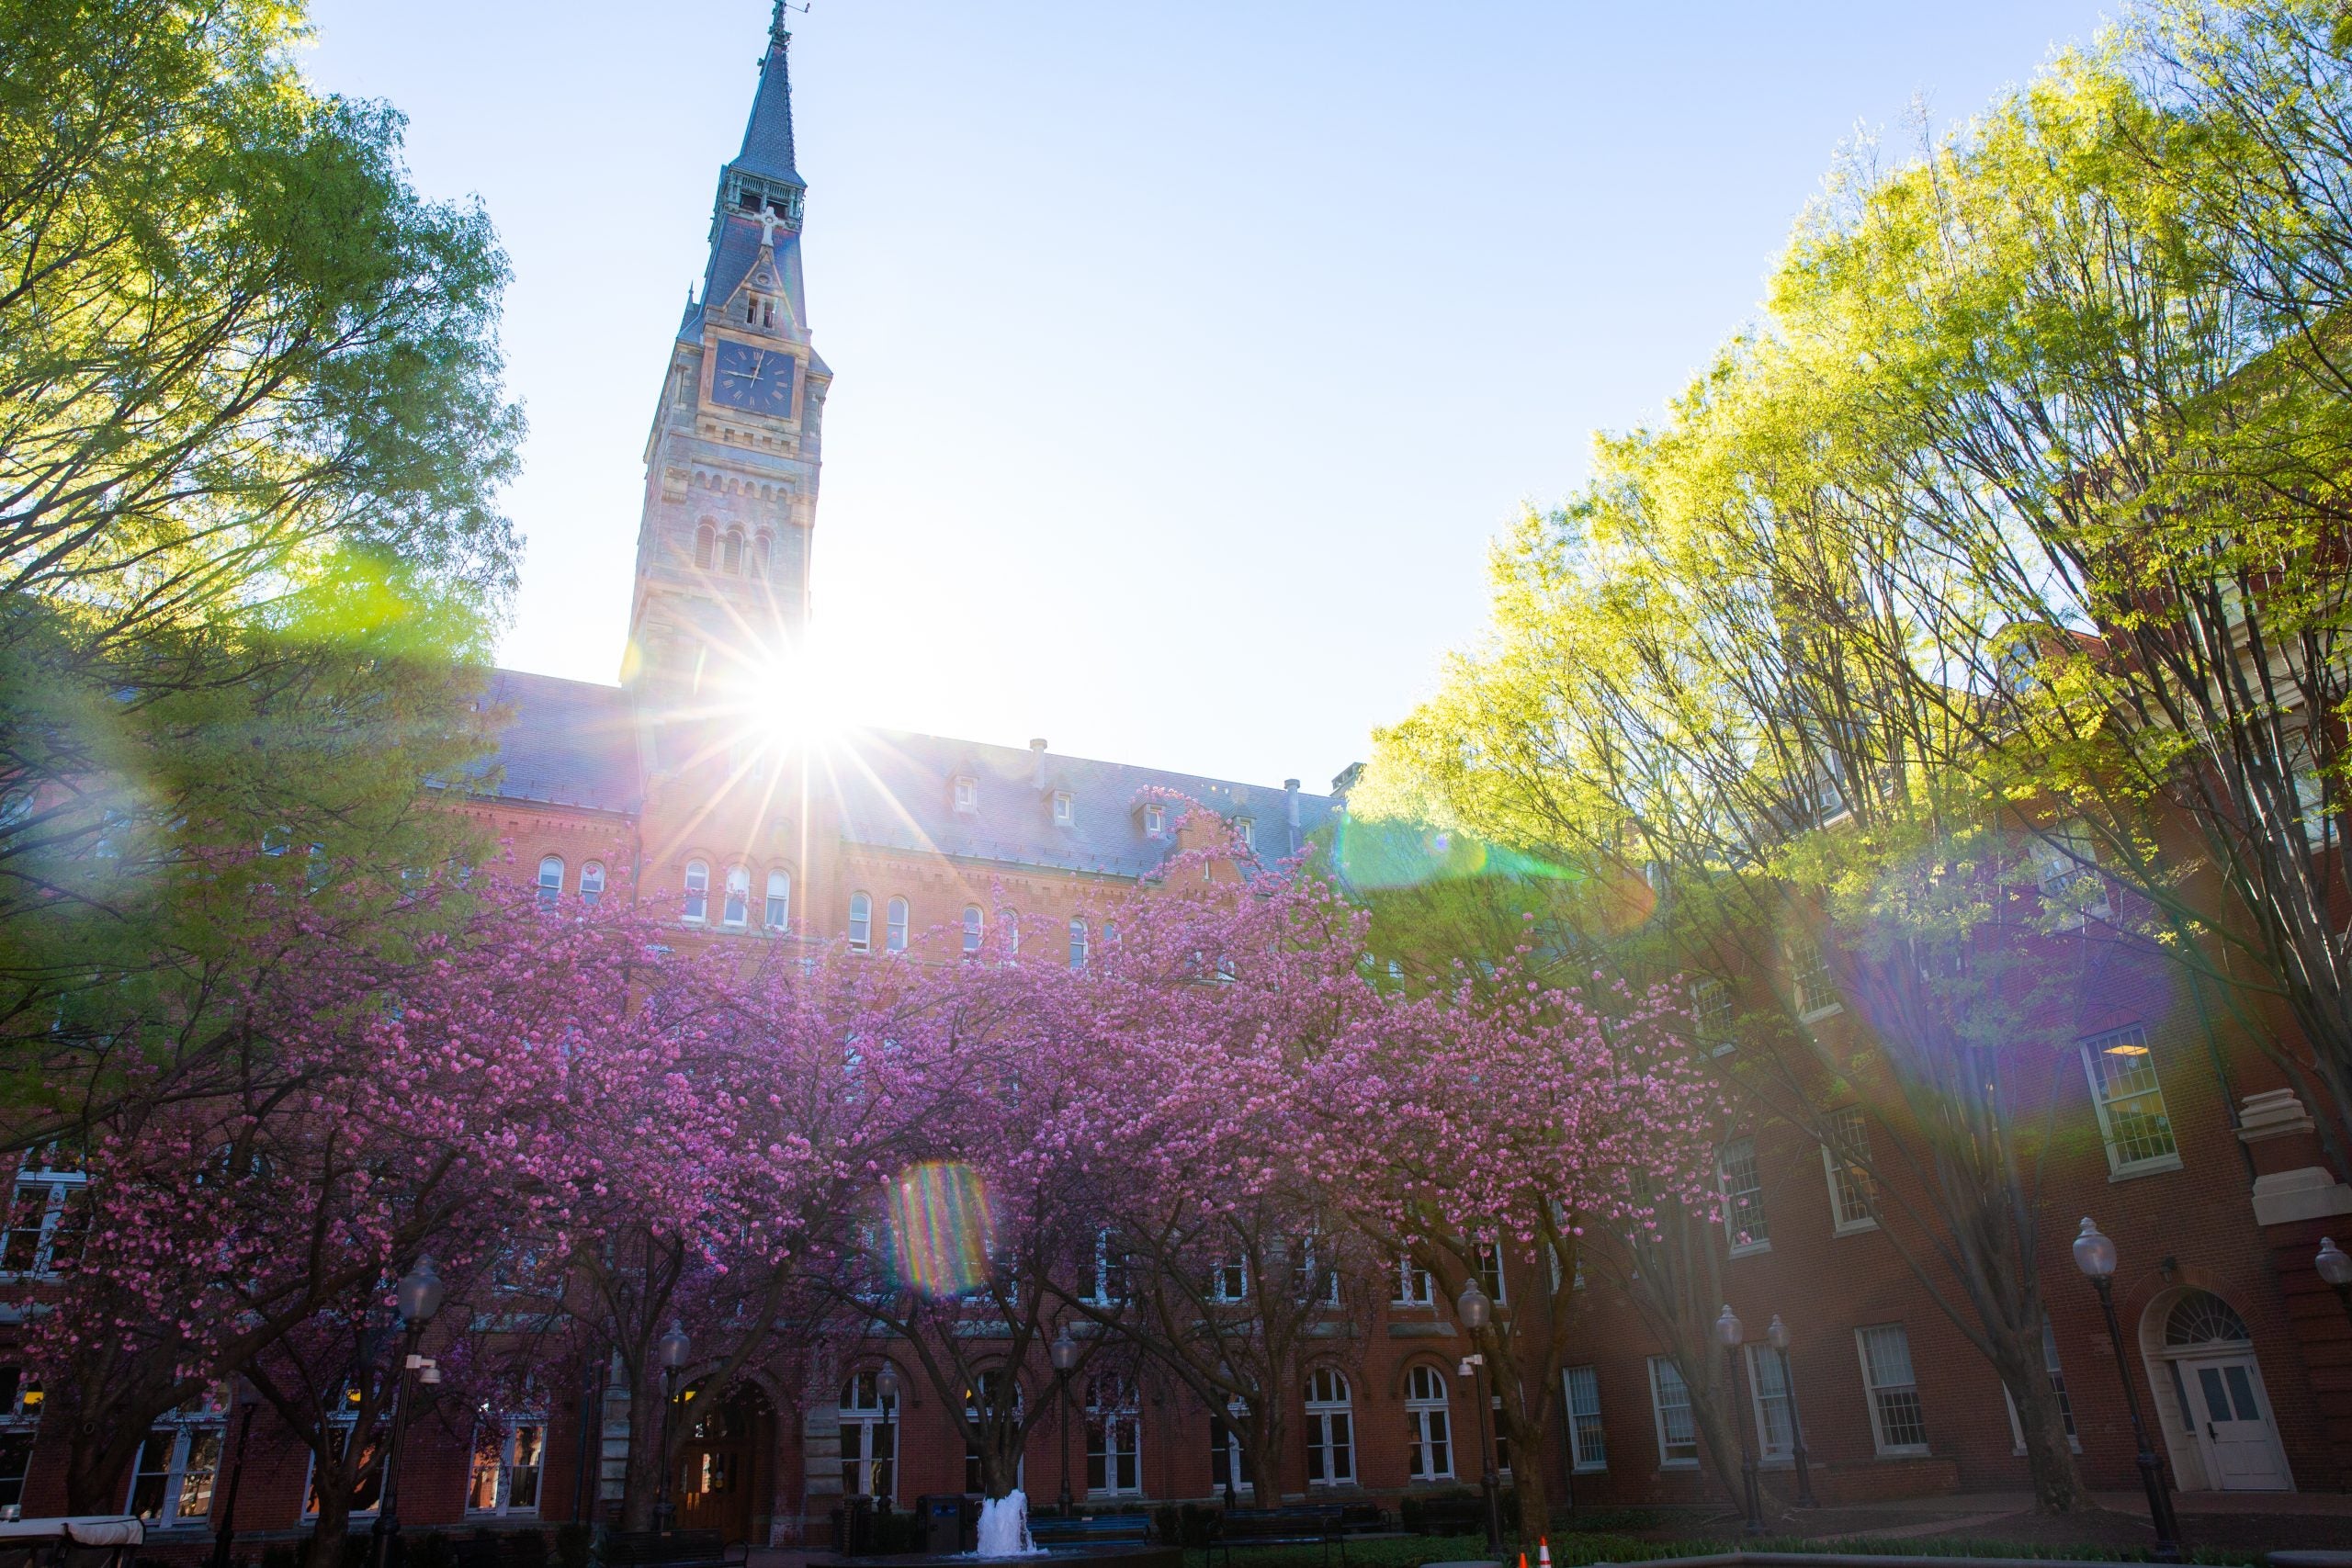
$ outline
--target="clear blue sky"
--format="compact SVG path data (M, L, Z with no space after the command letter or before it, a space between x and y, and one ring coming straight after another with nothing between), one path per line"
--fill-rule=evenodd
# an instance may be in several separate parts
M2086 0L1683 5L1487 3L821 0L792 25L810 321L834 373L814 559L817 637L853 719L1271 783L1295 774L1316 789L1433 683L1443 651L1475 637L1484 617L1487 543L1523 503L1559 500L1585 473L1590 432L1644 423L1756 309L1767 267L1841 141L1863 127L1898 143L1915 95L1939 122L1964 118L2113 9ZM409 115L413 170L428 195L481 195L514 260L504 338L532 433L510 507L529 542L505 664L610 682L623 640L647 427L688 281L699 276L717 170L741 140L769 0L317 0L309 72L322 88L389 98Z

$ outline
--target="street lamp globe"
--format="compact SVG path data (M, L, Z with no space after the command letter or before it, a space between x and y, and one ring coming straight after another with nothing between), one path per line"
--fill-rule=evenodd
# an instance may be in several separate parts
M1744 1325L1726 1303L1714 1325L1714 1331L1719 1343L1728 1349L1737 1348L1744 1341Z
M1490 1322L1492 1314L1492 1303L1475 1280L1466 1283L1456 1303L1457 1314L1464 1327L1473 1332L1482 1329Z
M2352 1286L2352 1256L2340 1249L2331 1237L2323 1237L2314 1262L2317 1272L2324 1281L2337 1289Z
M1767 1341L1775 1351L1785 1353L1790 1344L1790 1334L1781 1317L1775 1313L1767 1329Z
M657 1349L661 1364L666 1371L675 1371L684 1365L691 1354L691 1342L679 1319L673 1318L671 1327L658 1342Z
M2110 1280L2118 1267L2118 1252L2113 1241L2099 1232L2091 1217L2084 1217L2079 1234L2072 1245L2074 1258L2082 1274L2094 1280Z
M1073 1370L1080 1356L1080 1349L1066 1325L1052 1344L1050 1350L1050 1359L1057 1371L1065 1375Z
M877 1371L876 1381L876 1389L878 1399L885 1407L894 1405L900 1391L900 1381L896 1368L886 1361Z
M431 1258L420 1257L416 1266L397 1282L396 1302L401 1317L411 1326L421 1327L437 1313L446 1293L446 1285L434 1268Z

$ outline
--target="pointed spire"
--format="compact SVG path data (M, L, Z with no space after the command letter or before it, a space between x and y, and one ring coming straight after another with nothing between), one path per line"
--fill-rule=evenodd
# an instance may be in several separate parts
M730 166L737 171L784 183L802 185L795 165L788 59L790 35L786 24L786 9L783 0L776 0L769 33L769 47L761 62L761 77L739 154Z

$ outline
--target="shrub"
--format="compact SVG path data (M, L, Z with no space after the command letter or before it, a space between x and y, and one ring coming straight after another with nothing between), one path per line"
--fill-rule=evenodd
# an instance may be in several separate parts
M594 1546L594 1528L584 1521L570 1521L559 1525L554 1531L554 1551L559 1568L589 1568Z

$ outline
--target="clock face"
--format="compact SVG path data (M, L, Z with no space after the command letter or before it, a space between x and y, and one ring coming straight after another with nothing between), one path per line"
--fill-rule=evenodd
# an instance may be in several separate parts
M795 357L788 352L723 340L717 344L712 384L712 399L720 405L786 418L791 417Z

